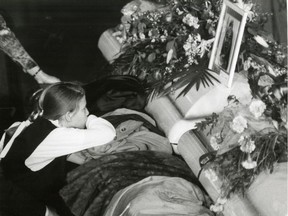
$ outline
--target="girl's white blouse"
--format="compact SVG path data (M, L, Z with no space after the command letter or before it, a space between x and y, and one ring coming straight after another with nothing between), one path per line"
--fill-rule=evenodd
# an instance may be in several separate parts
M87 119L86 125L86 129L68 128L60 127L57 121L51 121L57 128L50 132L48 136L43 140L29 157L25 161L25 165L33 171L37 171L43 168L57 157L66 155L92 147L102 145L108 143L114 139L116 135L115 129L111 123L104 119L93 115L89 115ZM11 146L7 144L1 153L0 158L3 158L9 150ZM10 147L7 149L5 148Z

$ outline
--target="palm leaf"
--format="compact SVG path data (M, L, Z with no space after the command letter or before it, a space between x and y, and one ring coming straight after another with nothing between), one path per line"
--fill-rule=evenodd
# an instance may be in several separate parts
M207 69L206 70L194 72L188 71L175 75L170 79L171 85L172 86L166 87L164 88L165 84L167 84L167 81L163 82L163 80L159 81L156 82L151 85L149 89L150 93L149 94L151 99L157 96L163 96L168 94L172 92L173 90L178 89L184 86L186 87L181 91L177 97L177 98L183 95L186 95L195 84L197 92L198 91L202 83L203 87L209 87L210 85L214 85L213 79L214 80L220 84L219 80L211 73L217 73L211 70ZM171 81L177 77L177 81Z
M183 95L183 96L187 94L194 85L196 85L196 90L198 91L202 82L203 87L214 85L212 79L220 83L218 79L210 73L214 71L208 70L204 70L200 72L199 71L197 72L191 73L186 76L185 79L190 80L189 84L181 91L177 97L177 98Z

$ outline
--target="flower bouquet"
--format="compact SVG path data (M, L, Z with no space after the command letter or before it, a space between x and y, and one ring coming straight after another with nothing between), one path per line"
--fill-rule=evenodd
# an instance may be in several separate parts
M210 144L213 149L214 159L203 166L203 170L208 178L220 178L222 183L222 190L221 199L229 197L233 193L241 193L244 195L246 191L260 173L268 170L272 173L275 163L287 161L287 104L282 105L281 120L277 121L271 118L267 113L266 104L258 99L252 99L250 104L245 105L240 103L235 97L229 95L228 104L221 113L213 115L197 125L198 130L207 132L208 137L210 137ZM212 208L216 208L223 204L223 200L216 203Z
M209 60L208 54L214 39L216 25L220 8L220 2L215 0L209 1L204 1L196 0L192 1L182 0L169 0L165 1L158 1L154 9L150 5L150 9L137 10L135 4L129 13L126 8L125 13L129 15L129 18L125 19L124 24L122 18L121 32L115 34L122 46L119 57L112 63L114 74L127 74L136 76L145 83L151 95L165 95L181 87L186 86L182 92L183 95L188 92L192 86L196 85L197 89L202 85L208 86L218 81L214 73L207 69Z
M112 64L113 68L113 74L128 74L138 77L147 86L148 92L152 95L163 95L173 92L177 89L184 87L179 96L184 95L195 85L197 90L202 86L205 87L213 84L218 81L217 76L214 72L208 69L208 65L211 50L222 5L222 1L214 0L135 0L122 9L123 14L122 21L113 34L122 46L119 55ZM273 82L283 83L283 77L287 75L286 47L279 44L268 34L264 30L264 26L271 14L263 13L258 13L258 6L249 0L233 0L233 3L242 8L250 10L247 20L241 45L240 52L237 62L236 71L240 71L245 70L249 72L249 82L251 87L252 93L262 94L267 92L267 88L258 88L258 82L266 82L273 78Z

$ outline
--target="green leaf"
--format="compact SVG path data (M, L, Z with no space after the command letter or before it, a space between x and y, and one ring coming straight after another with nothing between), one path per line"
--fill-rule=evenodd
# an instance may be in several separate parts
M152 62L155 60L156 56L156 54L154 53L152 53L148 55L147 60L147 61L151 63Z
M138 25L138 31L143 33L146 26L146 24L145 23L141 23L141 21Z
M166 50L168 53L170 49L173 49L174 52L175 48L175 40L171 40L173 41L169 41L166 45Z
M186 95L195 84L196 86L196 90L198 91L200 87L201 84L201 82L204 87L212 85L214 85L214 84L211 79L211 78L218 82L220 81L211 74L212 71L207 70L203 70L201 71L195 72L191 72L191 74L184 78L189 80L189 84L183 89L177 97L179 97L182 95ZM183 80L181 80L182 84L184 83Z
M247 31L254 36L258 35L257 34L257 30L256 32L253 28L249 27L248 26Z

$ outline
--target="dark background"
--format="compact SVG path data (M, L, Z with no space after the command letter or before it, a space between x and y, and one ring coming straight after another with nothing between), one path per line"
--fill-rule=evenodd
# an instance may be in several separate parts
M44 72L57 77L64 81L79 81L83 83L88 83L106 74L109 70L109 66L97 46L100 35L107 29L114 27L120 23L121 15L121 9L129 0L0 0L0 13L7 22L7 26L11 29L32 58L37 62ZM22 69L0 50L0 134L14 121L24 120L29 112L29 107L28 100L34 91L40 88L34 79L27 74L23 73Z

